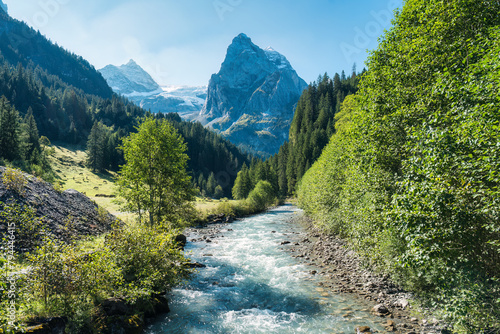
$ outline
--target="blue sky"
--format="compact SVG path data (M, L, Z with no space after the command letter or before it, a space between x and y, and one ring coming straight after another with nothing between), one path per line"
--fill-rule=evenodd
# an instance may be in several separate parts
M262 48L270 46L286 56L301 77L308 82L315 81L319 74L326 72L332 75L343 70L350 72L354 62L359 70L364 66L368 50L376 48L378 38L390 25L390 19L395 8L402 6L402 0L352 0L348 1L332 0L113 0L2 0L8 6L10 15L27 23L58 44L90 61L97 69L109 64L120 65L132 58L145 69L162 85L206 85L212 74L218 72L228 46L234 37L243 32Z

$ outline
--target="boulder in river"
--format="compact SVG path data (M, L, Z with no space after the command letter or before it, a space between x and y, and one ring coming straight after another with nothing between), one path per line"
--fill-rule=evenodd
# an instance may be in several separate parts
M371 331L370 327L366 326L359 326L355 328L355 333L358 334L362 334L362 333L366 334L371 333Z
M379 316L386 316L390 314L390 312L388 308L384 305L382 304L378 304L372 308L372 313Z

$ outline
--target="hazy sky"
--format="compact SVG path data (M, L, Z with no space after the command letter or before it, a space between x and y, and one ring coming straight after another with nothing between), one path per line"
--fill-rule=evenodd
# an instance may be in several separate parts
M207 85L211 75L219 70L228 46L234 37L243 32L249 36L253 42L263 48L270 46L286 56L301 77L309 83L315 80L319 74L326 72L332 75L343 70L350 73L353 63L357 63L358 70L362 69L368 51L377 47L377 39L390 24L394 9L402 6L402 0L191 0L3 0L8 6L10 15L25 22L65 48L87 59L98 69L108 64L120 65L132 58L152 75L160 84L193 85Z

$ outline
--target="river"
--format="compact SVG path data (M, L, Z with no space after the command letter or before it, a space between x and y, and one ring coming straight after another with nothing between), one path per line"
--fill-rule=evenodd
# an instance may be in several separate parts
M170 313L160 318L145 331L149 334L172 333L186 334L192 333L338 333L354 334L356 326L369 326L373 332L384 331L380 319L370 314L368 305L347 295L339 294L331 294L321 286L323 276L311 274L316 268L293 257L280 243L285 242L296 242L303 238L303 228L298 224L291 223L292 218L302 212L293 206L287 205L269 211L263 214L240 220L223 227L215 238L209 242L188 242L185 251L192 261L204 264L207 268L200 268L190 281L180 288L174 289L170 297ZM200 238L196 231L192 231L187 239Z

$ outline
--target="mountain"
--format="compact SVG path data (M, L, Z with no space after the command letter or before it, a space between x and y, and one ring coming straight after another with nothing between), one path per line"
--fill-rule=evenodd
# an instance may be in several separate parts
M234 143L251 152L266 156L277 153L281 145L287 140L296 105L303 91L307 86L306 82L300 78L285 57L271 48L264 50L255 45L247 35L241 33L232 42L227 51L226 57L221 66L219 73L212 75L209 83L206 103L197 119L201 123L214 129Z
M119 66L109 65L100 70L99 70L111 88L118 94L127 95L134 93L147 93L159 91L160 87L149 74L140 67L132 58L127 64Z
M23 22L17 20L9 16L5 10L6 6L1 6L4 10L0 10L0 54L4 60L12 66L18 66L19 64L24 67L34 69L39 68L47 72L47 74L57 77L62 81L67 84L83 91L86 93L104 98L111 98L113 92L102 76L89 62L78 56L60 47L49 40Z
M137 64L134 60L130 60L127 64L119 66L109 65L99 70L108 83L115 92L124 96L139 106L155 113L169 113L174 112L179 114L183 119L190 120L196 116L201 110L205 102L207 87L173 86L160 87L148 73Z
M3 3L4 2L0 0L0 8L3 9L4 12L7 13L8 13L8 9L7 5Z

